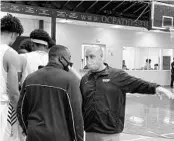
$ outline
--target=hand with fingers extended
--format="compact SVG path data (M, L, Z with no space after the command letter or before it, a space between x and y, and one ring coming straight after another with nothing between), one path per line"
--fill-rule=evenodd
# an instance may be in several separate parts
M162 99L162 95L164 95L168 97L170 99L174 99L174 94L170 91L160 86L156 88L156 91L157 97L158 95L160 99Z

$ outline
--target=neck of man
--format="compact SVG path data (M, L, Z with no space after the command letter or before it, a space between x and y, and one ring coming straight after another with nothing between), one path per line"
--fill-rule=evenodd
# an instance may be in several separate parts
M102 64L98 70L92 72L98 72L103 71L106 67L103 63Z
M59 62L53 59L51 59L50 61L49 59L49 64L51 64L55 66L61 66L59 67L63 69L63 65Z
M10 45L10 41L8 36L2 34L1 36L1 40L0 44L5 44Z

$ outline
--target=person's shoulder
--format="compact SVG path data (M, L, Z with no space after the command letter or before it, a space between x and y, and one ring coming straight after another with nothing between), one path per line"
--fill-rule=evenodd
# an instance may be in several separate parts
M106 66L106 70L104 70L110 74L115 73L119 73L123 71L122 69L114 68L109 65L106 63L103 64Z
M124 71L125 70L114 68L109 68L109 76L112 77L116 78L121 76L124 75L124 76L128 74Z
M8 46L7 45L8 49L7 48L6 53L9 53L9 56L14 55L19 55L17 51L12 48Z
M3 48L11 48L9 45L5 44L0 44L0 47ZM12 49L13 49L13 48L12 47Z
M81 81L84 80L88 79L88 78L91 73L89 70L87 73L82 76Z
M40 77L42 73L41 69L36 71L35 71L27 75L29 76L26 77L26 81L29 83L35 80L39 80Z
M115 74L119 73L123 73L125 72L121 69L119 69L110 67L108 68L109 72L110 73L114 73Z
M10 61L12 61L10 62L17 61L18 60L18 62L20 58L19 57L19 53L18 55L17 51L10 47L6 50L5 54L5 58ZM17 59L17 60L16 60L16 59Z
M73 81L75 77L74 76L71 72L69 72L62 70L61 72L63 77L67 80L69 81Z
M0 44L0 49L7 49L11 48L9 45L5 44Z
M68 72L63 70L59 70L59 72L58 72L62 79L62 81L63 81L70 85L74 85L80 83L76 76L73 74L71 73L73 72ZM59 76L59 78L60 78L60 77Z
M38 53L37 55L36 51L31 51L33 52L23 53L25 54L20 54L21 58L24 59L25 58L27 60L31 60L39 58L38 57Z

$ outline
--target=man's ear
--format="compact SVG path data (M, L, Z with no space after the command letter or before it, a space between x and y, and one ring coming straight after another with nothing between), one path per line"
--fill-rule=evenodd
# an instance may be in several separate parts
M63 60L61 56L59 56L58 59L61 63Z
M58 58L59 62L60 62L64 64L66 64L65 60L64 60L63 56L61 56Z
M103 54L100 54L101 57L104 62L104 58Z

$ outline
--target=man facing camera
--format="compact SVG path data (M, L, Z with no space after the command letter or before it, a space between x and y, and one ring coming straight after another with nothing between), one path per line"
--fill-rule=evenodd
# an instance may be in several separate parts
M124 127L125 111L126 97L126 93L156 94L160 96L163 94L167 95L170 98L174 98L173 94L167 90L154 83L150 83L145 81L129 75L122 70L112 68L103 62L103 53L100 47L90 48L86 50L85 55L87 63L87 66L90 71L86 75L82 77L80 87L82 95L83 101L82 107L84 120L84 128L86 132L86 141L119 141L119 134L123 131Z

